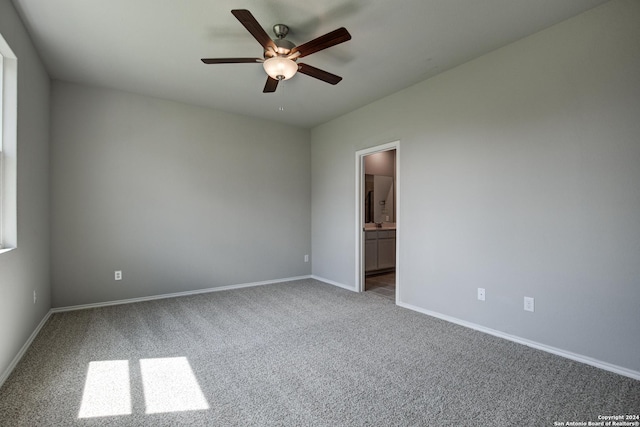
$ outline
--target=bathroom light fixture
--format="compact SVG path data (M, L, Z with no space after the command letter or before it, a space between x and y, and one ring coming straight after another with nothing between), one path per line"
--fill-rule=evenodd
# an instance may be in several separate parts
M276 56L265 60L263 66L267 74L272 78L278 80L287 80L294 76L298 70L298 64L294 61L285 57L280 56Z

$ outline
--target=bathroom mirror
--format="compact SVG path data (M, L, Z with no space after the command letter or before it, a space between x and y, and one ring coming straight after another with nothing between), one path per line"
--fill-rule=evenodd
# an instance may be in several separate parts
M364 203L365 211L365 223L378 222L395 222L394 195L394 182L393 177L389 176L365 174L365 199Z

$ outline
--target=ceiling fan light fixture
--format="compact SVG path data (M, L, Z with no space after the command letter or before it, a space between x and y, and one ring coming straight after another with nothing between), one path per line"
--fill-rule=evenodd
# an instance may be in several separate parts
M325 34L298 46L285 38L289 31L288 25L276 24L273 29L277 39L272 39L254 17L248 9L235 9L230 11L263 48L263 58L202 58L201 61L206 64L262 63L265 71L269 76L262 93L274 93L281 80L288 80L298 72L325 82L334 85L341 81L341 77L303 63L297 64L298 59L347 41L351 39L349 32L343 27Z
M277 80L285 80L289 79L295 75L298 70L298 64L294 61L285 57L276 56L265 60L263 66L267 74L271 77Z

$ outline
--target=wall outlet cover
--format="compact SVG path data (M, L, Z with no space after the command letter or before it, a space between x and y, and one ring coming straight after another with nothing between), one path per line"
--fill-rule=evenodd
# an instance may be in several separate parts
M524 310L527 311L534 312L534 298L530 297L524 297Z

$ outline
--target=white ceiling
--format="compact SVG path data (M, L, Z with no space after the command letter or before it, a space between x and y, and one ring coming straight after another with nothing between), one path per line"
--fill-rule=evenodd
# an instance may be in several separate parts
M227 111L304 127L315 126L589 9L607 0L226 0L13 0L29 31L52 78L128 91ZM343 77L343 81L333 86L300 73L279 86L276 93L262 94L266 76L260 64L232 64L204 65L200 57L262 57L262 48L231 13L231 9L249 9L271 37L273 24L282 23L290 26L289 40L298 45L340 27L346 27L352 36L352 40L306 57L301 61ZM277 108L284 105L284 113Z

